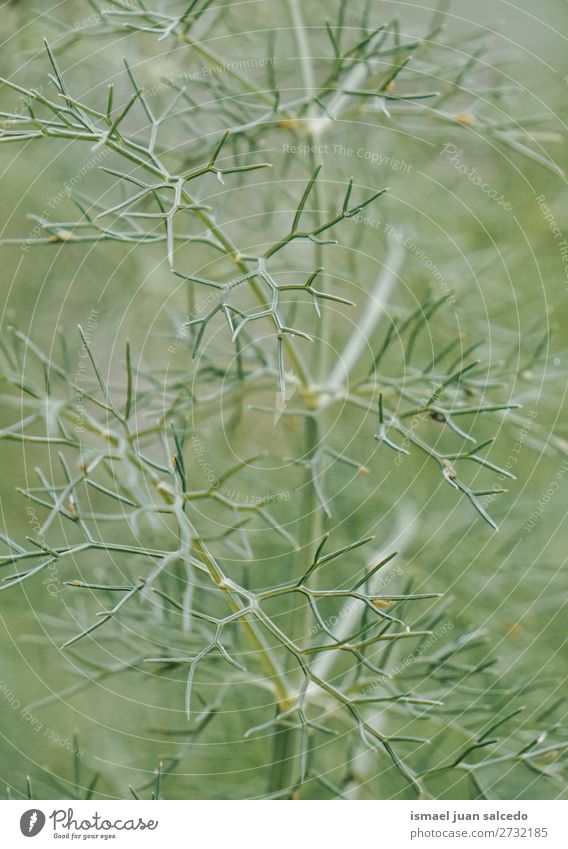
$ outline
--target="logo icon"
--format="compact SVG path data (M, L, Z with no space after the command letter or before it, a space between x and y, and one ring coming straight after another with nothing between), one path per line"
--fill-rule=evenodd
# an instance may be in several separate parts
M37 809L31 809L22 814L20 821L20 829L23 835L27 837L33 837L38 835L42 830L46 822L46 818L43 812Z

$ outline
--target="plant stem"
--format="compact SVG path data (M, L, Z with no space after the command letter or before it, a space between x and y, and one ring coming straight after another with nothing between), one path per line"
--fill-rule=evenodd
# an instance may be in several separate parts
M315 91L315 83L310 52L310 47L300 7L298 0L288 0L289 13L293 25L296 42L299 52L300 64L306 97L311 99Z
M278 710L286 710L289 705L289 695L282 671L273 658L261 632L255 624L246 618L247 613L243 610L242 622L243 628L254 648L259 654L261 663L269 679L273 684L277 700ZM233 613L242 609L242 605L238 597L227 584L225 577L216 563L203 544L194 539L193 545L207 568L212 579L216 586L227 594L229 607Z
M293 774L298 733L296 728L287 726L276 730L273 735L272 744L271 765L268 788L268 795L273 796L289 796L294 787ZM288 794L281 792L289 790Z
M270 795L279 795L281 791L292 787L292 774L296 744L297 732L295 728L284 727L276 730L273 737L272 755L268 791ZM246 618L244 613L241 621L244 630L252 645L259 654L260 660L267 676L274 686L276 697L276 709L279 714L289 708L290 698L283 672L272 657L268 646L257 626ZM241 607L240 599L226 587L224 577L219 568L204 546L196 541L193 545L206 566L216 586L227 592L229 606L233 612L237 612Z
M322 511L317 501L313 485L311 468L307 468L304 483L304 489L300 519L300 528L297 572L302 575L307 565L313 558L317 541L322 531ZM269 781L269 794L273 795L295 786L292 778L295 765L295 756L298 746L299 728L287 726L278 730L273 737L272 759ZM319 442L317 425L314 419L310 416L306 417L304 434L306 462L310 462ZM292 639L296 639L298 631L305 631L305 610L296 600L291 603L298 606L291 609L289 613L290 628L289 632ZM290 653L289 664L294 665L294 658Z
M322 514L316 499L312 479L312 469L308 466L305 474L301 514L300 543L298 555L298 571L300 575L305 569L305 564L310 562L314 552L316 540L321 532ZM291 781L294 765L294 757L297 747L298 732L296 728L285 727L278 730L273 737L272 762L269 784L269 794L275 794L293 786ZM315 89L315 84L310 53L310 48L298 0L288 0L289 13L294 29L300 60L302 75L306 97L310 100ZM311 462L319 443L317 422L309 415L305 420L304 431L304 453L307 463ZM301 630L305 618L303 606L290 610L290 632L294 638L295 631ZM322 370L321 358L323 353L325 325L320 325L316 346L316 367ZM314 195L316 206L316 215L320 217L322 206L325 202L316 181ZM312 123L308 120L306 128L311 147L314 137ZM316 265L321 266L321 246L316 245ZM311 160L312 174L317 164L311 152Z
M240 256L236 247L211 216L202 210L196 209L196 215L202 222L219 241L226 251L229 257L243 273L248 273L251 269L248 263ZM306 367L296 349L287 336L285 336L283 342L292 365L298 376L303 387L309 386L310 378ZM261 289L253 278L250 282L251 288L260 303L264 305L265 301ZM196 204L184 190L182 194L192 206Z
M329 387L339 389L348 385L350 373L359 360L365 349L369 347L370 338L385 310L385 304L397 280L398 274L404 258L404 249L402 243L397 240L392 240L384 264L365 305L360 318L328 378Z

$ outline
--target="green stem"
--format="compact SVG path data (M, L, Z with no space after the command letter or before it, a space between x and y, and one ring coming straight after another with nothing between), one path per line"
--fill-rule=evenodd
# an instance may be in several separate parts
M289 12L294 31L297 47L299 51L300 65L306 97L311 99L315 90L315 83L310 52L310 47L302 15L300 4L297 0L288 0Z
M236 248L210 215L203 210L197 209L195 214L217 239L226 251L229 257L237 266L242 273L248 273L251 269L249 265L239 254ZM283 342L290 361L304 388L308 387L311 381L307 368L290 340L285 336ZM265 306L265 298L257 282L253 279L250 284L252 290L261 304ZM194 205L195 201L184 191L182 194L190 204Z
M270 650L261 632L256 624L247 619L247 612L243 610L243 615L241 620L243 628L253 647L259 654L260 661L267 676L274 688L277 702L277 707L279 711L288 709L290 701L288 690L283 673L271 655ZM231 588L217 563L207 550L205 546L198 541L194 539L193 546L205 565L215 585L226 593L229 607L235 613L242 609L242 604L237 596ZM190 524L192 533L193 529Z
M169 182L174 182L172 176L168 174L155 155L149 154L152 161L148 161L137 152L148 155L147 151L138 144L115 133L116 138L111 138L113 127L106 133L98 132L83 133L75 126L68 130L49 131L45 134L56 137L72 138L78 140L95 141L98 145L106 147L137 165L146 171ZM190 205L196 207L196 215L208 230L214 235L225 250L230 260L234 263L241 273L247 273L251 271L250 265L240 254L230 239L209 214L200 208L184 188L181 193L181 198ZM287 335L283 341L288 357L304 388L308 387L311 382L309 371ZM265 297L257 281L250 279L250 286L259 302L265 307ZM57 105L51 104L50 108L57 110Z
M272 743L272 758L268 789L268 795L289 798L294 788L293 775L298 733L295 727L281 727L274 732Z
M294 787L293 777L298 746L299 729L295 727L284 727L275 732L272 744L272 757L268 793L273 795ZM313 558L318 537L321 533L322 513L315 496L311 472L308 467L305 475L301 515L301 522L297 560L297 574L305 572L306 566ZM310 416L305 421L305 450L306 460L310 463L318 446L318 430L316 421ZM290 610L288 616L290 624L289 633L293 641L306 630L304 607L298 606ZM288 657L290 667L297 666L294 654L290 653ZM298 601L294 600L291 605L298 605Z
M295 756L298 740L298 729L287 727L278 730L273 737L272 764L269 785L269 793L276 794L293 786L291 779L295 765ZM311 469L307 467L304 483L304 495L302 501L301 524L298 557L298 573L302 573L313 555L316 538L321 531L321 511L318 506L313 486ZM288 0L289 12L294 29L298 49L300 56L300 63L306 96L311 99L315 86L309 44L298 0ZM305 420L304 433L304 452L308 463L312 461L318 446L318 431L317 422L309 415ZM296 631L302 631L305 621L304 609L299 607L290 611L290 633L294 639ZM316 341L316 361L318 369L322 369L320 358L322 354L322 327ZM323 200L319 188L316 183L314 196L319 216ZM321 266L321 246L316 245L316 255L317 265ZM308 120L307 129L309 138L313 141L313 130ZM317 164L312 160L313 171ZM294 663L291 655L290 662Z

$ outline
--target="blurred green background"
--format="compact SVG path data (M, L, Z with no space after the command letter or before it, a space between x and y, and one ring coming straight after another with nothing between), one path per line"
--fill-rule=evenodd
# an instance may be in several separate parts
M493 427L501 432L492 457L503 464L512 453L527 411L536 411L537 426L518 453L517 478L490 508L501 529L497 535L440 483L438 473L419 463L405 463L396 474L396 493L374 492L373 475L361 481L361 508L352 521L363 532L376 525L385 537L398 538L403 569L429 588L453 596L452 617L457 623L487 629L498 663L494 674L503 687L527 682L527 716L567 696L568 652L566 645L566 475L533 529L524 528L565 458L568 437L565 414L568 265L536 199L543 194L561 229L566 227L566 178L510 149L453 126L404 133L386 121L380 129L359 127L357 144L391 158L391 166L322 154L329 181L343 181L356 166L372 186L389 185L389 198L368 229L352 223L354 251L341 258L347 274L357 249L368 255L368 278L375 274L373 258L386 252L385 223L410 235L456 292L460 332L470 339L484 338L483 356L498 363L510 351L519 368L513 398L524 405L517 419ZM104 776L96 792L118 798L151 776L157 762L170 756L174 743L151 731L174 714L183 725L180 689L165 679L142 684L128 673L101 681L78 694L22 714L23 708L77 683L76 669L61 656L60 585L52 597L44 584L30 582L1 594L0 794L6 784L14 797L24 793L28 773L38 797L65 797L102 766ZM28 250L4 243L0 248L2 326L16 325L49 350L56 326L62 328L72 350L78 348L75 327L98 309L94 347L104 355L122 334L150 352L174 336L187 310L182 291L173 284L160 248L55 245ZM450 8L449 30L491 34L487 80L514 89L509 96L515 116L541 116L542 150L567 169L568 7L564 0L544 0L540 3L456 0ZM84 147L49 140L24 146L0 145L2 238L26 236L33 230L32 214L74 219L75 211L61 188L93 155ZM264 792L257 768L264 741L242 742L237 704L233 715L225 713L222 729L214 723L189 751L180 771L166 780L166 794L172 798L253 796ZM79 39L60 55L76 93L96 99L128 57L147 87L190 68L184 51L136 34L113 39ZM0 74L27 86L49 85L42 37L57 45L57 18L84 31L93 12L86 1L45 2L40 12L23 0L1 4ZM283 3L228 4L221 18L223 56L264 55L268 27L279 28L278 71L285 80L295 80L296 69L285 62L294 54ZM33 534L33 518L15 487L29 484L43 451L0 440L2 522L17 540ZM547 797L556 792L545 779L517 768L486 777L488 795L503 798ZM375 14L385 20L398 13L404 33L422 33L433 12L429 3L380 2ZM461 150L462 161L475 166L513 208L509 213L464 178L439 151L445 141ZM407 257L406 273L416 292L428 289L431 277L418 255ZM306 5L305 14L318 40L322 29L321 3ZM79 191L95 196L102 191L95 168L80 181ZM285 165L296 178L304 178L310 168L301 158ZM536 364L532 356L548 329L551 343ZM463 95L464 124L480 92ZM14 108L15 96L0 85L1 108ZM401 309L413 306L408 293L392 294ZM438 333L450 332L457 318L441 318ZM0 427L13 422L13 410L2 408ZM239 765L236 772L227 764L226 747L231 739L230 759ZM264 141L273 160L285 154ZM566 709L555 707L554 722L562 722ZM408 170L391 167L396 159L412 164ZM370 798L382 791L371 785L364 791ZM82 757L73 759L72 745L80 747Z

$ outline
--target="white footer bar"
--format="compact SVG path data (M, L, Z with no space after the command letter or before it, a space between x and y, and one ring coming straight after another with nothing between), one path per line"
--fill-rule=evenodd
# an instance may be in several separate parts
M3 846L88 845L127 847L157 846L190 849L223 849L241 845L247 849L305 849L312 847L340 849L361 845L364 849L389 845L402 849L451 849L465 847L568 849L568 801L417 802L395 801L348 802L216 801L24 801L0 802L0 821Z

